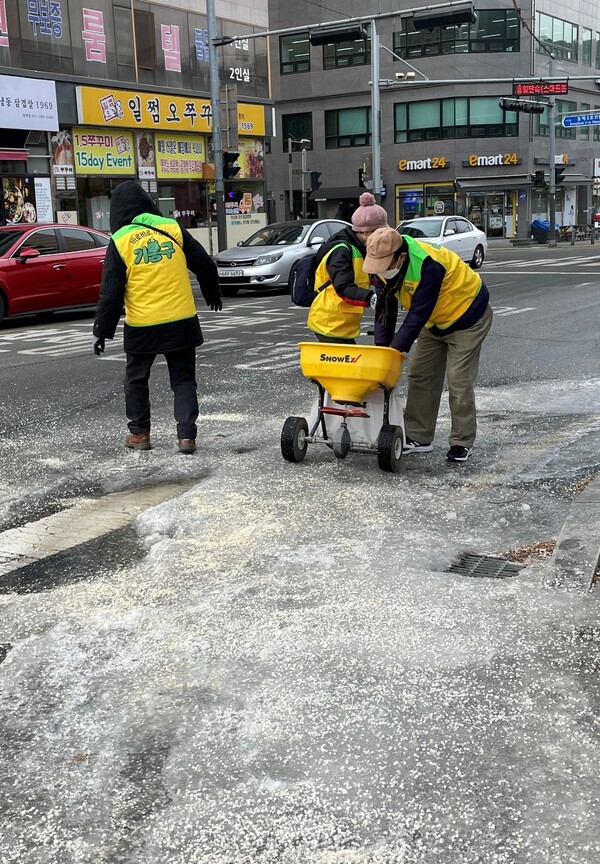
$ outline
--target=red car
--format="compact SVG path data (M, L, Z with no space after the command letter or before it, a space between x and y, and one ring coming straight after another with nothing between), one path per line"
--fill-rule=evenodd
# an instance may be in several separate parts
M98 300L102 268L110 237L103 232L82 226L46 224L0 226L0 324L4 318L35 313L94 307Z

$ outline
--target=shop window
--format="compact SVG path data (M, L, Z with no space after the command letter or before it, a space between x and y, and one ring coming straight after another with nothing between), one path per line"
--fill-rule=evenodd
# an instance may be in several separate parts
M328 70L338 68L346 68L352 66L367 65L371 62L370 39L365 38L342 43L323 46L323 69Z
M518 125L516 112L504 112L499 106L497 97L465 97L453 99L439 99L397 104L395 108L395 143L452 139L494 137L508 137L518 135Z
M369 145L371 141L371 111L370 107L360 108L344 109L325 112L325 143L326 149L330 149Z
M282 75L308 71L310 70L310 45L308 36L308 32L292 34L280 37L280 71Z
M404 18L402 24L404 29L394 33L394 52L406 59L448 54L467 53L518 52L520 48L520 32L518 12L510 10L493 9L495 10L478 11L476 24L442 28L438 27L429 30L415 31L411 18Z
M536 53L547 54L548 49L559 59L576 62L578 58L578 27L565 20L541 13L537 13L537 36L542 45L536 43Z

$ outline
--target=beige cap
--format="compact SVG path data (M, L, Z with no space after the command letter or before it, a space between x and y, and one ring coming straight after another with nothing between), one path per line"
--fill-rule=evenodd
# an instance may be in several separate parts
M392 269L392 263L398 252L402 247L403 243L403 239L399 232L392 227L386 226L376 230L368 237L366 245L367 252L363 266L363 270L368 273L377 274Z

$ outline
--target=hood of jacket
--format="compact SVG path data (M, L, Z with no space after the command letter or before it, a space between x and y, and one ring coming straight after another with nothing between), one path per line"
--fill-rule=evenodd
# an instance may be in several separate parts
M118 185L112 194L110 208L110 229L113 234L121 228L132 223L141 213L149 213L160 216L162 215L156 204L147 192L137 183L133 181L124 181Z

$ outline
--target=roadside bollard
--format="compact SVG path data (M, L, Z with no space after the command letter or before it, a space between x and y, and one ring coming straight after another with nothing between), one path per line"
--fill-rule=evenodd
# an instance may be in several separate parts
M591 230L591 245L595 245L595 239L596 229L595 224L593 224Z
M571 230L571 245L573 246L575 245L576 233L576 229L574 225Z

